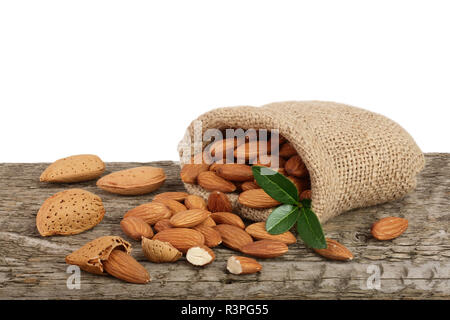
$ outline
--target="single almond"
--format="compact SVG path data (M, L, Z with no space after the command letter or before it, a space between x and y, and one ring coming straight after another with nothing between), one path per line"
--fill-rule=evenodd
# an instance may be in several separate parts
M253 176L252 167L248 165L242 164L237 164L232 163L228 164L224 164L218 167L216 171L217 175L227 180L240 182L245 181L253 181Z
M193 184L197 183L197 178L200 173L204 172L209 170L209 165L199 164L184 164L180 172L180 176L182 181L186 183Z
M296 243L296 237L289 231L287 231L283 233L275 235L273 235L267 232L265 226L265 222L258 222L250 225L246 227L245 231L253 237L254 239L259 240L264 240L264 239L281 241L282 242L288 245Z
M233 225L223 224L218 225L213 228L221 234L222 242L225 246L234 250L240 251L242 247L243 247L253 242L251 236L242 229L238 227Z
M196 266L204 266L211 263L215 258L215 255L213 251L209 247L205 246L196 246L189 248L189 249L186 254L186 260L190 263Z
M241 248L241 252L253 256L261 258L272 258L280 256L284 254L289 250L286 244L280 241L274 240L259 240L254 242L253 242L246 245Z
M168 242L183 253L186 253L188 249L194 246L203 245L205 241L204 237L201 233L196 230L191 229L187 228L169 228L157 233L153 238L153 240L158 240Z
M277 157L274 155L264 155L266 156L261 156L257 158L257 160L253 163L251 164L255 165L264 166L272 168L284 168L286 161L284 158L279 156Z
M235 158L239 161L246 160L246 161L254 159L258 157L262 157L271 152L271 144L270 140L268 141L250 141L237 147L234 152Z
M335 260L344 261L351 260L353 259L353 255L345 246L334 240L327 238L326 237L327 248L323 249L314 249L315 252L324 257L331 260Z
M245 140L243 139L239 139L236 137L232 137L234 138L229 138L215 141L210 144L204 149L211 153L211 155L217 159L221 158L224 159L228 157L234 158L234 149L239 145L245 142Z
M407 230L408 226L408 220L403 218L395 217L386 217L374 223L371 230L373 237L379 240L390 240L395 238L399 236Z
M272 198L262 189L253 189L242 192L239 196L238 200L240 204L252 208L262 209L265 208L271 208L276 206L281 203Z
M200 209L191 209L193 210L189 210L177 213L170 218L170 224L175 227L183 227L187 228L189 227L193 227L199 224L205 220L206 218L210 216L210 212L206 210Z
M105 271L109 274L117 278L127 282L139 284L144 284L150 282L150 276L146 269L138 262L131 256L125 252L121 250L117 249L112 251L109 256L107 260L103 261L103 266Z
M152 192L160 188L166 179L165 173L163 169L149 166L143 166L114 172L103 177L97 181L97 186L106 191L117 194L126 195L140 195Z
M228 259L227 264L227 269L230 273L238 275L243 274L251 274L256 273L262 270L262 266L255 259L247 257L239 256L232 256Z
M193 228L196 230L203 234L203 235L205 239L205 245L209 247L215 247L222 243L222 239L220 233L217 231L212 227L202 225L198 225Z
M144 237L142 240L142 248L145 255L149 261L156 263L174 262L180 259L182 255L182 253L168 242L165 242L157 240L151 240Z
M69 183L93 180L101 176L105 169L105 164L97 155L82 154L84 155L77 155L64 158L56 161L46 168L40 177L40 181L45 182Z
M296 155L291 157L290 157L288 161L286 163L284 168L289 175L297 177L304 177L308 176L308 172L306 167L300 156Z
M167 200L167 199L179 201L184 201L189 194L185 192L164 192L156 195L153 200L156 201Z
M311 200L312 198L312 194L311 190L304 190L300 195L299 197L301 201L302 200L308 199Z
M216 175L214 172L210 171L206 171L199 174L198 179L198 184L205 189L209 191L219 191L223 192L228 193L232 192L236 190L236 186L231 182L224 179Z
M229 212L216 212L211 214L211 218L217 223L215 224L224 224L233 225L243 229L245 228L245 225L241 218L237 215Z
M300 194L306 190L310 189L310 183L309 179L305 178L299 178L292 176L287 176L288 179L292 182L293 182L296 187L298 191L299 196L302 195Z
M160 198L152 201L157 202L158 202L162 203L168 207L172 212L172 214L179 213L177 212L185 211L187 210L186 206L178 201L172 199L168 199Z
M148 224L153 225L157 222L162 219L170 218L172 216L172 212L163 204L158 202L150 202L141 205L130 210L124 215L124 219L125 218L132 216L138 217L144 220Z
M232 210L232 206L230 201L227 195L222 192L218 191L212 191L209 196L208 198L208 202L207 206L209 211L212 212L231 212Z
M191 158L190 163L183 164L180 173L181 180L185 183L193 184L197 183L197 177L201 172L208 171L210 166L211 160L207 153L203 152L198 154Z
M189 209L201 209L205 210L207 209L207 205L205 200L201 197L197 195L190 195L185 198L184 203L188 210Z
M295 155L297 155L297 151L295 149L292 145L293 144L286 142L288 143L284 143L280 148L279 152L279 156L286 158L289 158Z
M173 227L170 222L170 219L166 218L167 219L162 219L157 222L154 226L154 228L156 232L160 232L166 229L173 228Z
M217 169L222 165L223 165L223 163L217 162L214 163L210 165L212 166L209 167L209 171L214 171L215 173Z
M215 221L210 217L212 216L208 216L208 218L206 218L203 222L198 225L199 226L215 227L216 225Z
M256 189L261 189L261 188L256 182L252 181L246 181L248 182L244 182L241 186L242 191L244 191Z
M121 220L120 226L123 232L128 236L136 241L140 241L142 237L151 238L154 234L152 229L150 225L146 223L143 219L135 216L130 216Z
M55 194L51 197L45 200L37 214L36 219L36 226L41 236L66 235L74 235L83 232L92 228L102 221L105 211L101 198L92 193L82 189L69 189Z

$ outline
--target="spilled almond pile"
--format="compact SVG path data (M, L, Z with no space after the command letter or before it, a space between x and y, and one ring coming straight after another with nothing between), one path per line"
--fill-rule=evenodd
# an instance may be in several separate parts
M155 195L151 202L141 204L125 213L120 224L123 233L129 238L140 242L144 254L151 263L173 263L185 256L186 261L195 266L206 266L215 260L214 248L221 245L240 253L230 257L227 262L227 270L234 274L249 274L261 271L263 266L254 258L262 259L279 257L288 251L288 246L297 242L296 236L289 231L276 235L269 234L266 230L264 221L246 225L240 217L232 212L232 206L226 193L232 189L215 188L215 184L210 184L211 192L208 199L182 192L166 192ZM94 227L102 221L105 211L101 198L94 194L85 190L76 188L61 191L44 201L36 217L37 229L42 236L62 235L67 236L78 234ZM66 263L76 265L88 272L101 275L108 274L131 283L147 283L152 279L145 267L131 256L131 244L119 236L106 235L91 241L66 257ZM99 188L112 193L124 195L138 195L151 193L159 188L164 182L166 177L163 169L147 166L114 172L102 177L96 182ZM78 155L59 160L50 165L41 176L41 181L55 183L69 183L98 179L103 173L106 165L95 155ZM394 239L406 230L408 223L404 218L388 217L376 222L372 227L372 233L375 238L382 240ZM327 249L314 249L319 254L328 259L346 261L353 259L352 253L344 246L335 240L327 239ZM230 180L223 179L224 173L229 179L231 175L228 165L223 164L222 170L209 168L197 175L196 179L201 181L200 174L205 173L234 185ZM307 175L298 175L298 171L289 170L292 179L303 179L306 187ZM241 188L246 182L254 183L248 176L247 181L242 181ZM235 172L232 180L237 181Z
M311 199L311 185L308 171L304 163L293 146L284 137L279 136L279 153L271 153L272 144L270 139L245 141L245 139L231 138L215 141L206 146L202 152L192 158L190 162L183 165L180 175L183 182L191 184L197 184L209 191L220 191L226 193L239 192L239 203L244 206L257 209L273 208L281 204L272 198L257 184L252 172L252 165L267 166L284 175L295 184L299 192L300 199ZM268 137L272 136L269 131Z

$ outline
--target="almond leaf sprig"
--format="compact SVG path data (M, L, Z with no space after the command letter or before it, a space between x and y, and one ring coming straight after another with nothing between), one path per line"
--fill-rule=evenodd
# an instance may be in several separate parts
M317 249L326 249L327 245L321 224L317 216L311 208L311 200L307 199L299 201L298 191L295 185L283 175L269 168L262 166L253 166L252 168L254 177L259 186L270 196L274 199L282 203L282 204L273 210L266 222L266 230L271 234L280 234L286 232L297 223L297 232L301 239L310 247Z

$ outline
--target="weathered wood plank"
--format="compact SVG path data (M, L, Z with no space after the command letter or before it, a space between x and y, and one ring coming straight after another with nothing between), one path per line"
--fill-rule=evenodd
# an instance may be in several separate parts
M121 218L128 209L151 200L155 194L136 197L115 196L96 188L94 181L71 185L39 183L38 177L47 164L0 164L0 299L240 299L309 299L313 298L338 299L360 298L367 299L415 299L424 298L429 299L450 298L450 245L449 241L450 215L450 154L426 154L427 165L419 178L417 190L400 201L353 211L337 217L324 226L327 236L336 239L346 245L355 254L355 259L348 263L330 262L316 255L300 243L293 245L285 256L262 261L263 271L258 275L237 276L225 272L226 259L234 252L224 248L216 249L217 261L203 269L196 268L181 260L174 264L154 264L145 260L138 242L130 241L134 247L133 255L144 264L154 280L148 285L136 285L124 283L114 278L97 276L81 272L81 289L68 290L66 283L69 276L63 257L96 237L111 234L123 236L119 224ZM35 227L35 216L42 202L54 193L70 187L82 187L101 196L107 211L104 220L93 229L77 236L41 238ZM405 217L411 222L405 234L392 241L381 242L370 238L370 226L375 220L390 215ZM168 178L164 186L156 193L184 189L178 178L179 169L176 163L165 161L150 163L165 168ZM107 163L108 172L140 165L142 163ZM380 287L371 279L376 271L380 272Z

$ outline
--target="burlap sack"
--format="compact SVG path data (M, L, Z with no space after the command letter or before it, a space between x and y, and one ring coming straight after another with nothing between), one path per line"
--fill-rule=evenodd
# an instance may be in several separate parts
M333 217L351 209L370 206L401 198L416 187L416 175L424 168L424 158L423 154L410 135L396 123L386 117L358 108L333 102L311 101L290 101L269 104L261 107L242 106L215 109L200 116L197 120L201 120L203 132L209 128L278 129L280 134L290 141L301 157L310 173L312 196L312 207L322 223ZM241 206L238 202L238 194L232 193L228 195L232 202L234 211L251 220L264 221L273 209L253 209ZM200 195L206 199L210 194L198 185L184 184L189 193ZM188 139L192 139L194 131L192 122L184 139L179 144L180 158L183 154L183 148Z

